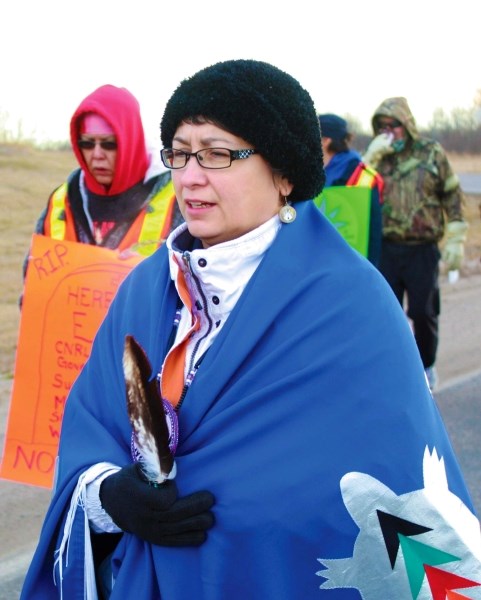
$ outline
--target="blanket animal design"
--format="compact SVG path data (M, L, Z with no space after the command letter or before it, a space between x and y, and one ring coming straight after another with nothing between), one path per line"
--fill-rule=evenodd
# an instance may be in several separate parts
M449 490L443 458L438 457L435 447L431 454L426 447L423 462L424 488L399 495L368 474L350 472L341 479L341 490L344 503L360 530L354 545L352 558L333 559L323 558L317 559L326 568L316 573L326 580L320 585L320 589L357 588L364 600L377 600L382 597L387 598L422 600L451 600L465 598L481 598L481 549L478 518Z

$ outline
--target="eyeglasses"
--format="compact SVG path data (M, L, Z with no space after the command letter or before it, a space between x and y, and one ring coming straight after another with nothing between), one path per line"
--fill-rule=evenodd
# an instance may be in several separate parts
M254 149L248 149L232 150L224 148L207 148L192 153L171 148L161 149L161 158L164 165L170 169L179 169L185 167L189 159L194 156L201 167L209 169L222 169L230 167L234 160L245 159L254 154L259 153Z
M391 130L400 127L402 127L402 123L399 121L394 119L390 121L378 121L376 125L377 131L381 131L386 129L390 129Z
M89 140L79 139L77 142L79 148L83 150L93 150L97 144L105 151L112 151L117 149L117 141L113 140Z

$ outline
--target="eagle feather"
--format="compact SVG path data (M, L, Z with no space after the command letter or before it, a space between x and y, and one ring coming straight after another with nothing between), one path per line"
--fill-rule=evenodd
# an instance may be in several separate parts
M133 430L135 448L137 452L139 465L144 476L150 483L159 484L168 479L172 479L175 475L175 465L173 453L169 444L170 434L163 402L155 378L151 378L152 371L150 363L144 351L132 335L127 335L125 339L123 358L123 368L126 386L128 414Z

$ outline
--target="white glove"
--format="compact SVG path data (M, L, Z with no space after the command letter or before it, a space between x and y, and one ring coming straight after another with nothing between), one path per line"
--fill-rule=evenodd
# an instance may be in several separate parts
M446 236L444 248L442 255L443 260L447 266L448 271L454 271L460 268L464 255L464 245L467 235L468 224L463 221L453 221L447 223Z
M381 133L372 140L362 158L363 162L375 168L383 157L386 155L395 152L391 144L393 140L393 133Z

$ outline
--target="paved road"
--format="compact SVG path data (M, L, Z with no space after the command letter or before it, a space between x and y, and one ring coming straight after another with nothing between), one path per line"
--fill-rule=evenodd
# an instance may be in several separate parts
M481 424L481 369L477 374L462 378L437 392L435 392L434 396L443 417L468 485L474 505L479 515L481 516L481 438L480 434Z
M461 173L458 175L460 180L461 186L464 192L468 194L481 194L481 173Z
M461 278L454 286L442 281L442 308L440 328L441 339L437 364L440 376L440 386L435 396L456 450L477 510L481 515L481 437L479 433L481 426L481 348L480 338L481 322L481 274ZM0 528L2 542L0 546L0 600L13 600L18 598L24 575L30 561L50 496L50 491L0 479ZM7 416L11 382L0 379L0 443L2 447Z

